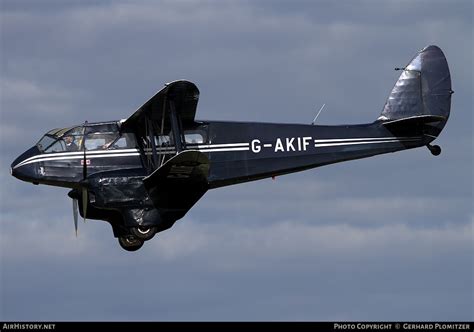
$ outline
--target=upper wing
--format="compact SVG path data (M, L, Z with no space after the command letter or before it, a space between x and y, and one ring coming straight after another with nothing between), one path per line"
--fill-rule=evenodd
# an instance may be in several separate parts
M171 103L176 111L179 117L183 123L193 122L195 115L200 92L194 83L184 80L178 80L166 84L164 88L159 91L133 114L122 123L121 130L126 132L133 131L140 134L147 126L145 121L154 121L161 122Z

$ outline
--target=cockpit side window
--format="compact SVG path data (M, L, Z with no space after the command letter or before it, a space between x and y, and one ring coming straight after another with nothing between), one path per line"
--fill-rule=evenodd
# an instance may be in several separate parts
M45 150L45 153L47 153L62 152L67 151L65 142L61 139L58 139Z
M122 149L129 148L136 148L137 144L135 139L135 135L130 133L123 133L120 137L119 136L113 144L112 144L110 148L118 148Z
M63 134L62 139L64 142L66 146L66 151L78 151L84 149L82 148L83 136L83 128L82 126L78 126L71 129L67 131Z
M56 137L48 135L44 135L37 144L37 146L41 152L42 150L43 152L53 144L57 139Z
M104 124L100 125L92 125L85 128L85 147L87 151L108 149L117 148L115 143L119 138L118 128L116 124Z
M76 151L80 150L83 134L82 127L76 127L74 128L56 129L49 132L37 143L37 147L44 153L54 153L63 152Z
M105 123L107 124L88 125L62 129L56 129L49 132L37 143L37 147L44 153L51 153L77 151L84 150L84 146L89 151L111 149L118 149L137 148L137 143L134 134L126 133L119 135L118 126L114 123Z
M117 134L113 135L114 134L100 133L91 133L86 136L85 145L85 146L88 151L93 150L107 149L111 147L112 143L114 142L117 137Z

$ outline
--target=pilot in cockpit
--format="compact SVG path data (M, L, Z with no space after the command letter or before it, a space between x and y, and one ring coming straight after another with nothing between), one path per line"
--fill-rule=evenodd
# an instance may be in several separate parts
M74 136L70 135L68 135L64 137L64 141L66 145L66 150L69 151L76 151L78 150L78 146L74 143Z

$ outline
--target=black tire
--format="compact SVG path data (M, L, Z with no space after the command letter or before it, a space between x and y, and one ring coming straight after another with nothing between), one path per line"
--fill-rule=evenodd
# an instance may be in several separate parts
M135 237L144 241L146 241L152 239L156 233L156 227L150 226L152 227L137 226L139 227L134 227L130 229L131 234L135 236Z
M133 236L125 236L117 238L120 245L124 250L129 251L135 251L139 249L143 246L144 242L142 239L137 238Z
M431 153L435 156L437 156L441 154L441 147L437 145L433 145L431 151Z

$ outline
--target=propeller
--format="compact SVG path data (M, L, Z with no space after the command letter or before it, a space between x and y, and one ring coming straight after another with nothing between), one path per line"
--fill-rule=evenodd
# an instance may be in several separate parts
M78 234L78 202L76 198L73 198L73 209L74 223L76 238Z
M82 193L82 197L83 211L83 221L85 224L86 220L87 207L88 201L88 193L87 188L83 188Z
M87 179L87 155L85 143L85 129L88 122L86 120L83 127L83 149L84 149L82 162L83 170L83 178L81 182L82 192L82 213L84 218L83 221L86 222L86 217L88 200ZM68 196L72 198L73 202L73 212L75 233L77 238L78 230L78 219L79 203L78 198L79 193L75 188L68 193Z
M85 141L86 137L85 128L88 122L86 120L84 124L83 137L83 147L84 151L83 156L83 166L82 195L83 218L84 224L86 220L87 207L88 201L88 191L86 186L87 172L87 157Z
M78 198L78 193L76 189L72 189L68 194L68 196L72 199L73 205L73 209L74 225L76 237L78 236L78 213L79 209Z

